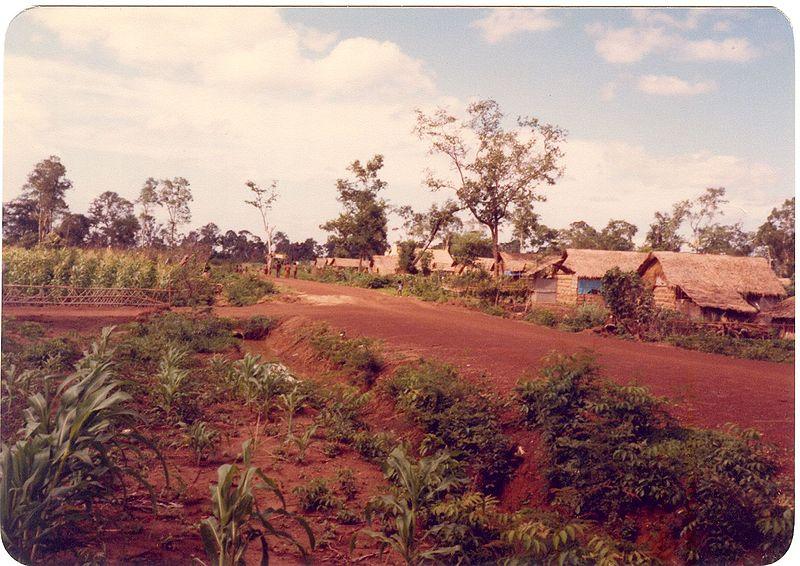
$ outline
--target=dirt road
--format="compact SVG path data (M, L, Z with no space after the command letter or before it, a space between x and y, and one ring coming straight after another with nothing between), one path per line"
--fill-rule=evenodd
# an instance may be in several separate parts
M277 301L243 308L225 307L216 309L220 315L238 317L260 314L285 317L298 316L327 322L353 336L364 335L382 340L388 352L441 359L457 365L467 375L481 379L500 393L510 393L522 376L536 373L542 357L554 350L572 353L586 348L597 353L604 375L620 383L645 385L658 395L666 397L674 403L673 413L690 423L706 426L715 426L729 422L761 430L768 438L790 453L794 442L794 369L792 365L752 361L684 350L665 345L639 343L585 333L575 334L491 316L459 307L426 303L413 298L391 296L377 291L306 281L279 279L278 283L294 294L295 302Z

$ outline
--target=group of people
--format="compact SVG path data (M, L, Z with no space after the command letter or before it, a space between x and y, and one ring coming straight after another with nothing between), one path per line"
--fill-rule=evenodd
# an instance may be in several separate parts
M299 265L298 261L290 262L283 262L279 260L273 260L272 266L272 270L274 270L275 277L279 279L282 270L285 278L297 278L297 274ZM265 274L270 275L269 266L268 257L265 263Z

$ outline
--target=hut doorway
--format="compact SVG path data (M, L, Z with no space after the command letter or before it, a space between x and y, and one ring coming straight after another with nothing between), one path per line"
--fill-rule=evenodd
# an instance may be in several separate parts
M539 278L534 280L533 291L533 302L537 304L556 304L556 278Z

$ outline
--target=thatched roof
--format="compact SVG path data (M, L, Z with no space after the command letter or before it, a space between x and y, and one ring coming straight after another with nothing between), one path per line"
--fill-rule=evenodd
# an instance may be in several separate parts
M536 274L547 268L561 263L564 258L564 254L558 254L544 255L529 253L500 252L503 271L510 272L522 273L527 276L531 276ZM494 270L494 263L492 260L489 270Z
M447 249L432 249L428 248L425 253L429 255L430 259L430 269L433 271L443 271L450 272L455 271L455 262ZM421 248L417 248L414 254L419 254L422 250Z
M640 268L640 274L655 262L660 263L667 284L678 287L698 305L703 307L757 314L758 309L747 301L748 296L763 296L782 297L786 295L786 291L769 265L766 259L757 257L740 257L720 255L681 253L656 251L650 254Z
M318 257L315 261L314 266L317 268L323 268L329 265L330 258L324 257Z
M785 299L763 313L768 316L773 320L779 319L790 320L794 320L795 316L795 297L793 296Z
M645 252L573 249L566 249L566 257L561 266L568 273L575 273L579 278L598 279L603 277L606 272L616 267L623 271L637 271L649 254Z
M399 268L399 256L395 255L376 255L372 257L372 271L377 274L396 274Z
M333 257L335 258L330 258L330 262L327 264L333 267L344 268L356 268L356 269L360 267L365 268L369 267L370 261L359 261L359 259L351 258L347 258Z

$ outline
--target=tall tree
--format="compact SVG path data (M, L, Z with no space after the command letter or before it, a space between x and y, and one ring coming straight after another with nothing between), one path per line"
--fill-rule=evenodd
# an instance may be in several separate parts
M754 247L754 233L744 231L740 222L732 225L724 225L715 223L703 228L699 233L696 250L697 253L732 255L737 256L746 256L752 254Z
M14 244L26 247L34 246L38 240L38 209L36 201L26 198L18 198L3 204L3 242L7 244Z
M274 226L269 223L268 218L268 214L277 198L277 180L273 180L267 188L262 188L252 181L248 181L245 183L254 196L253 200L245 200L246 203L256 208L260 214L264 231L266 238L266 248L267 252L266 263L266 272L270 274L275 253L273 239Z
M709 187L701 196L691 202L691 206L686 215L691 231L690 241L688 242L693 251L701 254L703 234L714 227L714 219L723 214L721 207L729 202L725 197L726 189L723 187Z
M758 228L755 237L755 244L761 248L771 263L774 270L783 277L790 277L794 276L795 260L795 197L784 201L780 208L774 208L769 215L765 223Z
M631 223L623 220L616 220L612 219L608 223L600 232L600 249L620 251L630 251L634 249L633 239L638 231L638 227Z
M65 200L65 194L72 186L72 182L66 178L66 170L59 157L54 155L36 164L34 169L28 176L21 198L35 202L37 219L37 241L42 242L46 236L52 232L54 227L54 222L58 215L67 211L68 207Z
M372 255L383 254L388 247L387 236L387 203L378 195L388 184L379 178L379 172L383 165L383 156L378 154L363 165L357 159L347 168L353 175L353 179L338 179L336 185L339 195L336 199L344 206L344 211L337 218L319 226L325 231L332 232L328 239L329 250L337 255L344 255L359 259L359 266L365 260L369 261Z
M138 217L140 225L139 242L142 247L150 247L155 244L160 228L154 215L155 207L159 205L158 200L158 181L150 176L145 182L140 191L140 194L136 202L140 205L141 211Z
M178 231L179 227L191 221L191 212L189 205L193 198L188 180L182 177L176 177L172 179L164 179L159 182L156 191L157 198L156 203L167 211L168 219L166 228L164 232L169 245L174 246L178 244Z
M65 246L81 246L86 244L92 227L92 221L88 216L78 213L66 213L55 232Z
M463 224L461 220L457 215L460 209L459 204L450 199L440 205L434 204L426 211L414 211L411 206L404 206L397 209L397 213L404 221L403 225L407 233L412 239L421 243L420 249L416 251L412 250L411 266L416 266L437 237L442 237L445 248L449 248L449 241L451 236L462 228Z
M493 251L493 247L492 240L483 233L479 231L468 231L460 234L454 234L451 240L450 252L453 259L462 264L469 265L477 258L482 257L490 257Z
M679 252L685 240L679 232L682 225L686 219L691 207L690 201L686 200L674 204L671 212L656 212L654 222L650 224L649 229L645 238L645 246L651 250L660 251L668 251Z
M580 249L600 249L600 232L585 221L576 221L571 223L567 228L562 230L561 237L564 242L566 247Z
M454 180L434 177L430 172L426 182L432 190L447 188L454 190L462 206L470 211L476 220L488 228L492 238L495 263L499 266L499 231L517 208L533 209L535 202L544 200L544 196L535 190L543 184L552 186L563 173L561 145L565 138L565 132L556 126L541 123L535 118L518 118L515 129L506 129L503 125L504 115L494 100L482 100L470 104L467 109L468 117L462 122L442 108L428 116L418 109L415 131L420 138L429 142L431 153L444 155L449 161L455 176Z
M125 248L134 246L140 225L134 213L133 203L113 191L105 191L91 202L88 211L88 216L92 224L91 240L94 245Z

